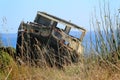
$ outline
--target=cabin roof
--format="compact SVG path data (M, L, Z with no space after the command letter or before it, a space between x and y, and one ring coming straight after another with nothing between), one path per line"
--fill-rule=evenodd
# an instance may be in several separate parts
M72 27L70 28L75 28L82 31L82 32L86 32L87 31L83 28L77 25L67 21L63 19L57 17L44 12L42 12L38 11L37 14L38 17L40 15L54 21L57 22L64 24L67 26Z

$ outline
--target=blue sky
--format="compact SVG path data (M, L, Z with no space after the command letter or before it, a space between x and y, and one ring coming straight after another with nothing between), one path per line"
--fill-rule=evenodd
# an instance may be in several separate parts
M0 32L3 33L17 33L18 28L21 21L25 21L25 22L29 21L33 21L36 15L37 11L41 11L46 12L59 17L64 19L68 21L70 20L74 23L85 28L85 29L89 30L89 21L91 17L90 17L94 10L94 8L98 9L99 2L103 3L105 1L103 0L0 0ZM120 8L120 0L109 0L112 11L115 11ZM108 2L108 0L104 0L107 2ZM3 22L4 20L4 24Z

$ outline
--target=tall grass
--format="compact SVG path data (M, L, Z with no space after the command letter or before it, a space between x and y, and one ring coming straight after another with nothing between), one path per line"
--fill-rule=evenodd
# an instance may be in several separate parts
M2 37L0 33L0 48L2 45Z
M61 70L55 67L52 68L48 67L40 67L42 68L38 67L25 65L24 64L22 65L18 65L9 54L5 52L1 52L0 57L0 79L3 80L95 80L93 79L98 80L119 80L120 76L120 71L113 67L109 64L107 64L104 62L103 61L100 65L98 62L96 62L90 58L85 59L85 64L83 65L82 63L72 64L69 66L64 66L64 70ZM119 67L120 65L120 64L118 65Z
M111 80L116 79L114 80L119 80L120 62L120 47L119 49L120 43L119 45L120 41L120 36L119 38L120 30L119 32L120 28L120 21L119 21L120 19L119 12L118 12L113 15L112 11L111 13L110 10L109 2L108 4L104 3L104 5L101 5L100 3L99 10L99 14L100 15L96 14L96 10L95 10L93 15L92 16L90 25L92 29L93 27L94 29L94 35L95 36L91 35L95 40L94 41L91 37L90 39L91 45L91 51L89 55L91 55L86 59L86 63L85 66L89 69L87 74L89 78L90 80L92 75L92 80L94 76L97 80ZM113 76L114 75L113 79L111 76ZM98 11L97 12L98 14ZM91 70L92 69L94 70Z
M110 8L109 3L105 3L103 4L99 3L99 11L95 11L97 10L95 8L94 13L91 18L90 27L94 29L94 36L92 33L90 36L90 51L89 55L85 60L85 68L86 74L88 78L88 80L93 80L94 78L98 80L119 80L120 70L120 34L120 18L119 11L116 12L118 13L113 13ZM113 77L113 78L111 77L112 75ZM99 12L99 15L98 13Z
M91 25L90 23L91 28L94 28L95 42L92 40L93 36L90 37L90 41L91 45L86 47L90 47L89 56L85 57L83 61L76 64L64 65L64 69L61 70L55 67L43 66L44 67L29 66L23 63L24 64L18 65L17 63L13 58L11 54L10 54L5 51L1 51L0 49L0 80L119 80L120 78L120 34L119 36L120 30L120 18L119 13L117 13L113 15L112 14L110 11L110 9L109 4L104 3L104 6L100 6L100 13L99 15L96 15L96 13L92 16ZM38 47L41 46L39 43L33 45L36 51L36 53L43 56L40 60L40 66L42 66L41 60L42 61L45 61L44 63L44 64L49 61L53 63L51 64L55 64L54 60L55 61L56 61L54 53L54 50L51 49L47 47ZM61 55L63 60L63 58L65 58L66 57ZM47 56L46 59L46 62L45 60L45 55ZM98 16L100 17L98 18L97 16ZM50 54L49 55L49 56L46 55ZM34 60L36 60L35 57Z
M119 12L118 12L113 15L111 14L114 14L110 12L110 8L109 3L107 4L104 3L103 7L102 5L101 7L101 3L99 9L100 9L99 11L99 15L96 15L96 10L95 13L92 17L91 19L92 19L91 23L91 27L94 28L95 38L95 42L91 42L95 44L91 44L94 46L92 46L96 53L106 60L112 60L112 63L113 62L119 59L120 55L120 49L119 51L120 43L120 30L119 32L120 28L120 23L119 18L120 20ZM111 59L115 59L113 60ZM97 17L98 16L100 17Z

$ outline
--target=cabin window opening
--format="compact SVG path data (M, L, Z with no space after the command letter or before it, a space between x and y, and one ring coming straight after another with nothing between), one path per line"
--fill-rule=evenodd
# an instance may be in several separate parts
M69 42L67 41L64 42L65 45L69 45Z
M63 24L59 23L58 22L57 27L63 30L65 30L65 27L67 27Z
M51 22L51 20L44 17L40 16L36 22L45 26L50 26Z
M82 32L77 29L72 28L69 33L70 36L74 37L79 39L81 36Z

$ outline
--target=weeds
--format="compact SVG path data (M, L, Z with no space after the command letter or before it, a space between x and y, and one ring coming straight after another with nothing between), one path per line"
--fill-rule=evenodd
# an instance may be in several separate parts
M93 48L92 49L96 52L93 52L98 54L95 54L101 56L102 59L110 61L112 63L114 63L119 60L120 55L119 46L120 39L119 34L119 30L120 26L119 19L120 18L119 13L114 15L111 15L110 8L109 4L106 5L104 2L104 6L101 7L101 4L100 7L100 18L97 18L98 14L97 16L95 12L95 17L92 17L92 20L91 25L94 29L95 42L91 42L95 44L91 44Z
M2 40L2 34L0 34L0 47L4 46L3 45Z
M25 64L26 65L18 65L10 53L11 49L8 53L4 50L0 50L0 80L8 79L9 80L119 80L120 78L120 37L119 32L120 34L120 28L119 13L111 17L110 10L109 8L103 8L103 11L100 6L100 20L95 16L96 15L92 16L91 28L92 26L94 28L95 38L95 42L91 39L90 43L95 43L90 45L90 50L91 50L88 56L85 56L85 57L82 63L80 62L76 64L71 64L71 60L68 60L72 57L66 59L70 62L70 65L64 65L64 69L62 70L57 69L59 68L54 67L42 66L42 65L46 65L46 64L47 61L48 62L51 64L47 64L48 66L55 64L56 59L55 58L56 55L52 54L55 51L47 47L38 47L41 45L38 43L33 45L35 49L34 53L35 52L38 55L43 57L40 57L39 61L34 58L33 58L36 62L36 63L43 67L29 66ZM61 60L66 57L61 56L63 57L58 59L62 59ZM29 57L27 57L26 60L29 60ZM31 55L29 54L25 55L22 56L24 56ZM22 51L26 51L28 53L26 49ZM24 43L27 45L29 44ZM11 52L14 53L14 51ZM43 60L43 64L42 63Z

